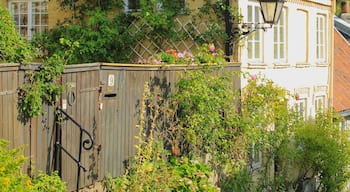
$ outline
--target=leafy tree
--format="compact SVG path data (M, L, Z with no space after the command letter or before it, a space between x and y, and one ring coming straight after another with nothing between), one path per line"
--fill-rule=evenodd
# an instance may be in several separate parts
M317 177L320 179L320 184L318 188L319 191L340 191L344 186L349 177L348 167L350 163L350 147L348 131L342 130L339 128L340 120L334 113L330 111L331 112L319 113L314 121L307 122L301 127L295 129L295 147L296 157L298 164L300 177L298 179L296 183L300 189L303 181Z

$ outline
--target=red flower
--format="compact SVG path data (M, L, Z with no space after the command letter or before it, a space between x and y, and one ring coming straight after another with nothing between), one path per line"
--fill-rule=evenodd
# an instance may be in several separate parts
M172 54L174 57L175 59L177 56L177 51L173 49L170 49L165 51L167 54Z
M178 147L172 149L172 154L175 156L179 154L180 150Z

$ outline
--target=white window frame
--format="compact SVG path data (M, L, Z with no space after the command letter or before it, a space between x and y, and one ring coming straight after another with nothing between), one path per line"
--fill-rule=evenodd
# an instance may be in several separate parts
M306 120L307 114L307 99L305 98L301 98L297 100L295 104L296 110L297 114L298 112L299 117L303 117L304 120Z
M316 17L316 61L319 63L326 63L327 61L327 50L328 52L327 46L328 42L327 35L327 30L328 26L327 23L327 19L326 15L322 14L317 14Z
M251 153L250 157L251 155L251 167L253 170L261 168L262 164L262 151L256 148L254 142L252 145Z
M129 2L131 1L135 1L133 2L139 1L140 4L140 0L123 0L124 2L124 10L126 13L131 12L139 11L140 9L141 8L131 9L129 7ZM162 10L162 3L159 3L157 6L157 10ZM184 0L183 0L184 1L184 5L186 1Z
M274 56L274 61L278 63L286 63L287 59L287 17L287 13L286 9L282 9L282 13L281 14L280 19L277 24L275 24L273 28L274 32Z
M8 6L9 11L10 13L13 17L15 21L15 24L18 30L21 34L25 36L26 39L31 40L33 36L37 33L41 34L46 31L48 30L48 1L46 0L12 0L14 1L9 1ZM46 3L46 9L42 12L33 12L34 10L33 11L34 6L32 5L35 3ZM19 8L18 7L19 12L18 13L14 13L12 7L14 4L18 4ZM36 24L34 21L34 14L36 14L40 15L39 18L40 23ZM28 9L23 12L21 12L20 4L27 4L27 8ZM27 18L27 23L22 24L21 19L21 15ZM47 14L46 23L42 24L42 15L43 15ZM24 29L22 28L27 28L23 30L27 32L25 34L21 33L21 29ZM35 33L35 27L39 27L39 31Z
M247 57L249 62L256 63L260 63L262 62L263 50L263 34L262 30L256 30L253 34L249 35L247 41ZM246 22L249 24L257 24L261 23L262 18L259 4L255 3L250 3L249 1L247 9L247 18Z
M325 103L326 99L325 95L319 95L321 96L316 96L315 99L315 111L316 113L320 111L321 112L323 112L325 108Z
M134 2L139 1L141 0L124 0L124 11L126 12L130 12L139 11L139 8L134 9L130 9L129 6L129 1L136 1Z

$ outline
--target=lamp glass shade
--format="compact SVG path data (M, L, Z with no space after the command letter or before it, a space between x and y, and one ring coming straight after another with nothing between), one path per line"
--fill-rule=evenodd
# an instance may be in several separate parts
M261 8L261 12L264 20L264 23L275 24L278 22L283 8L284 0L259 0Z

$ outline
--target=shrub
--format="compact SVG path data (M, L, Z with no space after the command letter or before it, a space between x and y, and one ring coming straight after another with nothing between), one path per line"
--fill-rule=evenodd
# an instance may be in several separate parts
M107 180L106 187L108 190L119 191L130 191L134 192L151 191L178 191L195 192L199 191L212 192L220 190L209 180L211 174L208 166L199 161L194 158L171 156L169 151L163 147L164 140L156 134L157 129L155 120L158 115L155 109L160 109L156 106L157 102L150 101L150 95L148 86L145 87L145 93L141 108L139 131L138 139L139 143L136 147L137 149L137 153L131 161L126 173L122 176L115 179L111 179ZM155 115L150 117L151 126L147 136L146 133L146 123L147 119L144 118L146 113L150 109L154 110L150 113Z
M3 192L21 191L36 192L62 192L66 191L65 183L61 181L56 172L51 175L52 176L41 173L33 179L27 175L22 173L21 170L26 160L26 158L22 155L24 151L20 148L11 149L7 149L9 143L0 139L0 184L1 186L0 191Z
M197 50L195 53L190 52L186 50L182 52L172 49L167 50L164 52L159 53L144 60L140 59L138 61L139 64L188 64L186 65L193 64L212 64L221 65L226 63L226 60L225 60L223 51L219 49L216 49L214 44L202 44Z
M325 113L319 113L314 121L310 122L306 122L303 126L295 130L295 140L296 146L295 150L300 168L302 168L299 174L302 178L299 178L299 183L295 183L300 186L302 181L319 176L320 182L319 190L326 191L340 191L344 186L349 177L348 167L350 163L350 148L349 135L347 131L341 130L339 126L340 124L333 112L327 112Z

